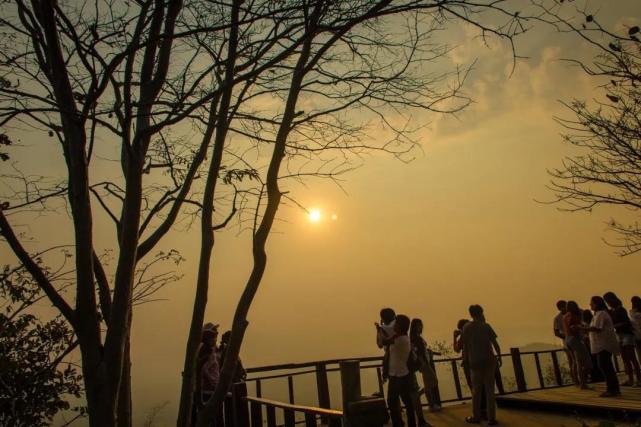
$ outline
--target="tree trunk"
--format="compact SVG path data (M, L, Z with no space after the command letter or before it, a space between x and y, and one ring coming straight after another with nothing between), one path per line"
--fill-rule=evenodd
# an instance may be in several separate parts
M224 89L222 94L216 122L216 134L213 149L213 154L208 173L203 199L203 207L201 221L201 247L195 299L187 345L183 373L179 412L177 422L177 427L189 427L191 423L193 396L196 381L199 374L196 370L196 359L201 340L201 336L209 288L211 258L215 242L213 227L213 209L215 192L222 161L224 145L228 129L230 104L233 91L234 68L236 61L236 52L238 40L238 27L239 11L242 0L234 0L231 12L231 22L228 55L225 67Z
M130 338L128 338L125 347L123 366L123 370L118 397L117 424L117 427L132 427L132 406L131 383L131 369Z
M198 416L197 427L206 427L219 416L225 396L232 382L242 343L248 323L247 316L253 300L264 275L267 259L265 248L282 196L278 184L278 177L280 168L285 152L286 143L296 111L296 106L305 74L305 67L310 55L315 25L321 11L322 2L318 2L310 18L311 23L308 28L305 41L293 73L282 121L277 134L268 170L266 184L268 200L265 212L253 240L253 255L254 263L252 271L237 306L232 326L232 332L227 350L218 385L213 396Z

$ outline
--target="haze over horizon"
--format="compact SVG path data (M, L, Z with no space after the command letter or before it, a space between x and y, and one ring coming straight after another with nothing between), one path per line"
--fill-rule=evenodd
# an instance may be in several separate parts
M553 117L573 117L560 101L604 99L598 82L562 58L592 58L592 49L568 35L560 35L540 26L518 38L516 66L509 46L492 42L488 48L468 27L446 33L459 46L448 55L451 62L465 65L477 61L464 87L475 102L461 114L418 116L412 119L425 126L418 135L423 149L407 164L381 154L364 154L362 166L340 177L342 186L321 179L290 187L293 197L303 208L319 210L319 218L313 222L305 211L292 203L280 208L276 231L269 237L267 271L249 314L249 326L240 355L247 366L380 354L374 343L374 323L382 306L424 320L426 340L449 341L457 320L466 316L469 304L482 304L504 350L532 343L558 344L551 331L556 299L572 299L586 307L590 296L613 290L628 304L631 296L640 294L641 255L620 257L602 239L613 239L605 224L612 217L622 218L627 213L609 208L596 209L591 214L559 212L559 206L540 203L553 200L547 170L560 166L562 158L574 151L561 141L562 128ZM199 244L198 226L175 230L160 246L179 250L185 260L178 268L183 277L155 294L158 301L136 307L133 317L132 343L133 387L137 425L149 408L170 401L159 421L161 426L174 424L187 334L193 303ZM227 330L251 266L250 233L243 232L243 225L234 224L217 233L206 318ZM628 0L611 3L602 0L587 3L604 23L621 26L641 23L641 2ZM53 243L62 232L54 214L49 223L23 227L21 231L35 236L45 228ZM62 161L56 145L33 162L37 168L57 170L50 158ZM6 246L1 246L0 257L8 262L15 259ZM29 146L29 133L23 133L20 143ZM16 161L25 161L17 147ZM30 243L35 247L49 243L38 241Z

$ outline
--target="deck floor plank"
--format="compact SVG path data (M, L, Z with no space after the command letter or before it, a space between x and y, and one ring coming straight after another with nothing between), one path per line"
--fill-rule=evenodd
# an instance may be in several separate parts
M605 385L601 383L591 385L591 389L587 390L582 390L576 387L571 386L549 389L536 390L519 393L514 393L497 397L497 402L502 406L509 406L515 404L535 404L539 406L559 407L563 406L569 409L576 409L585 408L585 409L609 411L615 410L630 413L641 414L641 388L633 387L621 387L622 396L612 397L600 397L599 394L605 391Z

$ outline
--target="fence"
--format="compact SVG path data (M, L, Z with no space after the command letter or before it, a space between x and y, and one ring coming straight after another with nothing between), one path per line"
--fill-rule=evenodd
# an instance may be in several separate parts
M332 409L329 374L339 372L339 363L346 359L334 359L300 363L293 363L251 368L247 370L249 376L245 383L235 384L233 395L226 403L226 418L235 420L232 425L241 426L262 427L266 421L268 427L284 426L289 427L304 423L305 426L316 426L318 422L331 427L342 427L342 409ZM509 353L500 355L504 364L496 370L496 391L499 395L565 386L571 382L564 362L558 354L564 351L560 349L521 352L518 348L511 348ZM458 402L470 399L469 387L461 381L461 372L465 376L460 357L435 359L432 363L439 380L439 392L437 398L443 404ZM297 404L296 379L313 376L316 406ZM382 357L363 357L348 359L359 361L361 371L375 371L377 392L383 394L383 382L381 368ZM286 401L263 398L263 391L265 384L274 381L286 381ZM615 369L619 371L619 362L615 357ZM247 396L248 391L253 387L254 396Z

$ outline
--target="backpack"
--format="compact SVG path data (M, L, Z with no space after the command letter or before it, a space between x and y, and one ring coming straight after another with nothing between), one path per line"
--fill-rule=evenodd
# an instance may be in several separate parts
M409 369L410 373L414 373L421 370L422 366L421 367L422 364L414 348L412 347L408 356L407 365L408 371Z

